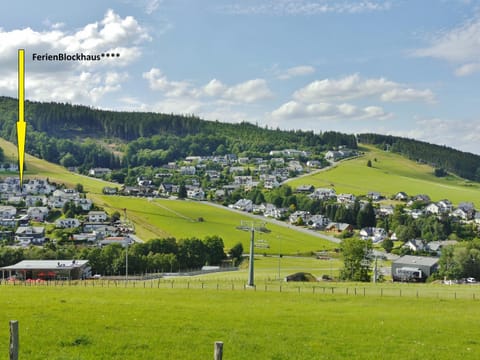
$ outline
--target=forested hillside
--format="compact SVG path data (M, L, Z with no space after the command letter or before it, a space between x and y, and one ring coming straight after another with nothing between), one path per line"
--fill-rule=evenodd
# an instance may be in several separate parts
M441 175L445 172L441 170L446 170L466 179L480 181L480 156L470 153L463 152L449 147L432 144L425 142L412 139L378 134L367 133L357 135L357 138L360 143L371 144L375 145L383 149L398 153L412 160L419 161L429 164L437 168L437 173Z
M291 148L317 153L342 145L352 148L357 148L355 135L348 135L330 131L319 134L308 131L286 131L263 128L248 123L232 124L203 120L198 117L139 112L117 112L94 109L84 106L55 103L26 102L25 107L27 126L27 152L46 160L68 166L80 166L82 170L97 166L115 169L131 166L159 166L183 157L193 155L220 155L231 153L247 156L263 155L272 150ZM0 136L16 143L17 99L0 97ZM115 155L106 147L99 144L106 139L115 143L123 144L122 156Z
M327 131L317 134L312 131L270 129L245 122L236 124L204 120L192 115L188 116L147 112L122 112L99 110L84 106L58 103L26 102L26 107L27 135L26 151L40 158L69 167L77 166L82 173L93 167L105 167L113 169L123 169L141 166L150 166L157 167L187 156L223 155L231 153L245 157L265 156L272 150L292 149L303 150L317 155L325 151L342 145L353 149L357 148L357 138L360 143L372 144L399 153L413 160L425 162L438 168L440 176L445 170L471 180L480 180L480 156L463 152L444 146L435 145L416 140L392 136L367 133L355 136L332 131ZM15 98L0 97L0 136L15 143L16 139L16 123L18 119L18 102Z

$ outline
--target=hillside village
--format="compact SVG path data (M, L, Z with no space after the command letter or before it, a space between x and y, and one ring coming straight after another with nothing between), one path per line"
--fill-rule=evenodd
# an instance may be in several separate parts
M234 153L221 156L189 156L177 162L171 162L164 166L152 175L141 174L137 177L135 185L123 185L119 188L105 187L103 192L110 195L117 194L137 196L155 196L166 197L179 195L181 185L185 186L186 194L182 197L197 200L207 200L222 201L232 192L238 189L248 190L257 187L268 189L275 189L287 180L325 167L336 161L356 156L360 153L356 150L339 147L338 150L327 151L325 155L321 157L313 155L306 151L291 149L269 151L269 157L238 157ZM107 168L93 168L88 171L90 176L107 179L112 170Z
M132 233L134 229L128 229L114 218L107 216L106 211L96 210L91 200L87 198L77 189L72 189L61 187L51 183L46 179L30 179L24 182L22 190L18 177L8 177L1 180L0 185L0 199L3 205L0 206L0 214L1 238L5 243L19 246L42 245L53 236L58 240L70 240L77 244L100 245L105 245L112 242L123 243L129 241L128 234Z
M103 192L109 195L186 198L198 201L206 200L220 203L233 209L280 220L315 231L322 231L338 237L357 236L364 240L370 240L375 244L382 244L386 240L404 242L402 253L439 255L441 246L455 242L447 233L437 233L424 237L403 227L401 233L389 223L394 215L414 221L428 217L434 218L439 223L449 222L455 226L469 227L476 230L480 223L480 212L476 210L473 203L464 202L455 207L448 199L432 202L427 194L407 194L401 191L387 199L381 193L373 191L361 196L336 192L334 187L320 188L307 184L291 189L286 185L281 185L288 179L323 168L327 164L357 155L357 151L343 148L326 152L324 161L311 159L310 153L291 149L270 152L269 158L240 158L232 154L224 156L190 156L181 161L169 164L149 178L145 176L138 177L136 186L104 187ZM127 242L134 229L118 222L120 214L110 217L103 211L95 208L94 204L78 189L67 189L40 179L27 180L21 192L18 178L7 177L0 184L0 223L2 227L1 237L5 242L22 246L41 245L51 237L61 240L70 240L77 244L98 245ZM104 177L110 173L110 169L94 168L89 172L91 176ZM359 213L366 214L370 211L370 219L359 220Z
M400 253L440 255L440 248L477 233L480 222L480 213L471 202L462 202L455 207L448 198L433 203L427 194L407 194L403 191L390 195L388 199L381 192L372 191L361 196L345 193L336 193L334 186L321 189L307 183L291 190L284 184L286 180L323 168L327 164L332 164L336 161L359 155L358 151L340 147L336 150L327 151L324 156L324 160L310 160L310 153L290 149L269 152L270 158L239 158L232 154L224 156L190 156L178 162L169 164L151 178L143 176L137 178L137 186L123 186L119 188L104 188L104 194L138 196L185 198L199 201L206 200L220 203L233 209L288 222L293 225L305 227L313 231L322 231L340 237L357 236L364 240L370 240L375 244L382 244L385 240L400 241L404 243ZM411 229L416 221L422 221L426 218L431 219L430 227L456 228L456 233L452 236L453 231ZM373 214L369 220L358 221L358 213L367 213L370 206ZM391 223L394 216L401 218L400 227L394 228ZM392 245L385 246L388 251L392 251ZM276 192L277 196L270 196L270 202L268 195Z

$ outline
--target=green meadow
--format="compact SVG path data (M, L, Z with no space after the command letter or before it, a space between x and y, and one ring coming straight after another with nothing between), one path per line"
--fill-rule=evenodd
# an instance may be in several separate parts
M203 202L167 200L156 199L150 201L146 199L120 196L108 196L102 195L102 189L106 186L118 187L120 185L69 172L64 167L27 155L26 159L27 169L25 177L42 177L58 183L63 183L72 187L79 183L83 184L85 190L93 201L110 213L117 211L123 214L123 209L127 209L127 216L135 225L137 235L142 239L148 240L154 238L172 237L179 238L186 238L195 236L201 238L214 235L221 236L228 249L238 242L242 242L244 249L248 250L250 233L235 229L240 225L242 220L251 221L252 219L243 214L212 206ZM259 251L269 254L282 252L288 254L296 254L334 248L334 244L326 240L275 224L267 224L271 232L266 234L258 234L257 239L266 241L270 247ZM16 157L17 148L11 143L0 138L0 145L4 150L5 156L13 161ZM203 218L202 222L197 220Z
M371 146L360 147L365 153L364 155L353 159L343 161L333 168L287 182L293 188L305 184L311 184L317 187L334 187L337 193L352 193L356 195L365 195L371 191L379 192L385 196L389 197L401 191L405 191L408 195L427 194L435 201L447 198L455 204L465 201L472 201L476 204L480 204L480 185L451 175L444 178L438 178L434 176L432 167L414 162L394 153L382 151ZM369 159L372 163L372 167L366 167Z
M97 196L97 203L110 211L127 209L127 215L137 226L137 234L142 238L147 239L172 236L178 238L187 238L195 236L201 238L208 236L217 235L221 236L227 249L241 241L245 249L248 250L250 238L250 232L237 229L243 221L251 222L256 220L242 213L230 211L221 207L216 207L204 202L180 200L153 199L149 201L139 198L116 196ZM332 249L336 244L315 236L296 231L295 229L267 222L266 227L272 232L266 233L256 233L256 240L263 240L270 248L261 248L255 251L262 253L271 254L275 253L296 254L308 253L319 250Z
M33 360L118 359L212 359L214 341L224 341L224 359L370 359L377 358L400 359L477 359L480 348L480 329L477 325L480 314L478 301L471 298L396 296L385 296L367 294L353 293L353 286L348 294L340 287L333 295L318 288L317 292L298 292L292 287L290 291L234 290L227 288L183 288L157 287L157 282L113 286L108 287L88 281L86 286L24 286L0 285L0 333L1 359L8 359L8 321L19 320L20 358Z

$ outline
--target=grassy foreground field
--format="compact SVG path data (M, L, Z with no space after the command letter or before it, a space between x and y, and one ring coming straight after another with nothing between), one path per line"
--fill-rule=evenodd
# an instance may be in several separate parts
M453 176L448 176L444 178L438 178L433 175L433 170L430 166L414 162L394 153L382 151L372 146L365 146L360 148L366 152L364 156L342 162L334 168L288 182L290 186L295 187L305 184L311 184L317 187L334 187L338 193L352 193L358 195L364 195L371 191L377 191L388 197L404 190L408 195L427 194L435 201L447 198L455 204L465 201L472 201L476 204L480 204L480 184L473 182L468 182L463 179ZM372 163L372 167L366 167L369 159Z
M3 335L0 339L1 359L7 359L8 347L8 320L19 320L20 332L20 358L61 360L92 359L212 359L214 341L224 341L224 359L372 359L376 358L401 359L477 359L480 348L478 320L480 315L479 302L471 299L447 299L404 297L355 296L288 292L266 292L249 290L179 289L140 287L93 287L90 283L89 287L75 286L54 287L40 286L34 287L2 285L0 289L0 330Z

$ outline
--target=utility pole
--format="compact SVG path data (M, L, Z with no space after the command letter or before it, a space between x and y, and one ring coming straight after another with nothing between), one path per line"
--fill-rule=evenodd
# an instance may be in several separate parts
M125 276L125 280L128 281L128 250L129 242L129 238L127 235L126 240L126 248L125 261L126 269Z
M241 221L241 225L236 228L244 231L250 231L251 234L250 239L249 267L249 273L247 286L251 287L255 287L254 280L254 250L255 242L254 244L255 232L257 231L265 233L271 232L265 226L264 222L245 221Z

